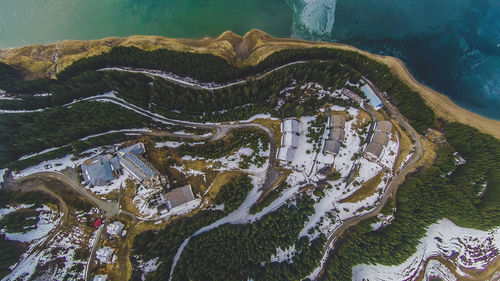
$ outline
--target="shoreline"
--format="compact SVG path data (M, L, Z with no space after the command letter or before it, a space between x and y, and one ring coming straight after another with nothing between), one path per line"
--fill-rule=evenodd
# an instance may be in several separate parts
M237 35L229 30L214 38L192 39L177 39L158 36L144 36L136 35L122 38L118 37L111 37L95 40L85 41L67 40L45 45L36 45L0 50L0 61L21 69L28 80L40 77L54 77L57 72L63 69L78 59L95 55L107 51L116 46L133 46L146 50L153 50L163 48L178 51L183 51L199 53L208 53L220 56L236 66L255 65L274 52L285 49L298 49L320 47L343 49L356 52L388 65L392 72L422 96L426 102L434 111L437 117L466 124L476 128L480 131L500 139L500 121L485 117L457 105L448 97L418 82L411 74L402 61L394 57L373 54L349 45L336 43L312 41L290 38L279 38L273 37L264 32L252 29L243 36Z

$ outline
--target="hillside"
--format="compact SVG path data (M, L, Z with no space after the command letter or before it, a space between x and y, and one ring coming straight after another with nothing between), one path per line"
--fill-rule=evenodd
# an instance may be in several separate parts
M255 65L275 51L293 48L301 48L322 47L346 49L356 51L387 64L391 70L418 92L434 110L437 116L450 121L455 121L470 125L477 128L481 131L492 135L500 140L500 121L489 119L462 108L457 105L447 97L421 84L415 80L401 61L393 57L374 55L347 45L323 42L312 42L301 40L276 38L258 30L251 30L242 37L230 31L226 31L216 38L205 38L197 40L191 39L174 39L157 36L132 36L124 38L111 37L98 40L84 41L67 40L47 45L40 45L28 46L14 49L0 50L0 61L11 65L22 71L26 79L32 79L40 77L53 77L76 60L109 51L114 46L134 46L144 50L152 50L164 48L172 50L200 53L208 53L217 55L238 66Z

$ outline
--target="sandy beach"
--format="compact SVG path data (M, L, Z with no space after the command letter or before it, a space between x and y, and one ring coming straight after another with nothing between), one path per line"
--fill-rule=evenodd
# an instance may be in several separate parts
M276 51L292 48L306 48L319 47L336 48L354 51L387 64L391 70L424 98L428 105L432 107L437 116L446 120L460 122L474 127L500 140L500 121L495 120L484 117L458 106L446 96L435 91L419 83L409 72L403 62L396 58L387 56L375 55L348 45L324 42L312 42L303 40L284 38L276 38L258 30L251 30L242 37L231 32L227 31L215 38L191 39L175 39L156 36L132 36L123 38L113 37L98 40L82 41L63 41L46 45L35 45L12 49L0 50L0 61L14 66L22 70L27 79L32 79L40 77L51 77L78 59L108 51L115 46L134 46L146 50L151 50L163 48L180 51L215 54L238 66L254 65Z

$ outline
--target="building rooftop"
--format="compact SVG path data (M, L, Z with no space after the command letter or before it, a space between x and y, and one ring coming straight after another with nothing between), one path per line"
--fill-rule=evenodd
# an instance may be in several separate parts
M344 128L339 127L335 127L330 130L329 139L336 141L335 140L342 142L345 138L345 132Z
M124 224L118 221L116 221L108 225L106 230L108 234L113 235L120 235L122 230L123 230L124 226Z
M281 127L281 131L284 132L298 132L299 130L299 124L297 120L293 119L286 119L282 122Z
M338 127L344 128L346 120L344 115L334 115L329 117L329 122L328 126L331 128Z
M389 136L392 132L392 123L389 121L380 121L376 124L374 133L370 141L365 150L365 152L372 156L374 158L379 158L382 152L385 145L389 142L390 138Z
M299 143L299 136L295 135L297 134L293 132L285 132L282 136L282 138L281 143L282 147L288 146L293 147L298 147Z
M110 263L114 252L114 249L106 246L102 248L101 248L96 251L96 257L100 262L105 263Z
M169 210L176 207L188 202L194 200L194 196L190 185L186 185L186 186L174 189L164 194L165 201Z
M114 170L111 163L111 155L101 155L87 161L81 165L82 175L85 181L86 182L94 186L100 186L105 185L111 182L114 178L113 172Z
M373 157L378 159L383 151L384 145L377 143L372 142L367 145L365 152L371 154Z
M375 132L372 137L371 142L371 143L375 143L383 145L387 144L389 142L389 138L388 134L385 133L381 131L375 131Z
M129 152L125 153L121 152L119 153L120 157L119 160L123 167L128 171L135 177L140 181L151 179L155 175L160 173L153 167L152 167L150 163L139 155L135 155Z
M389 121L378 121L375 130L383 131L384 132L388 134L390 134L392 131L392 123Z
M326 140L325 143L324 148L324 152L334 154L338 154L340 150L341 144L341 142L337 140Z
M382 102L381 101L370 86L369 85L365 85L361 87L361 89L365 94L366 95L369 102L375 109L382 106Z
M143 143L141 142L139 142L135 144L121 149L117 151L124 153L131 153L136 155L140 155L144 153L145 153L145 147Z
M294 158L295 150L294 148L290 147L281 147L278 152L277 157L279 160L287 162L292 162Z

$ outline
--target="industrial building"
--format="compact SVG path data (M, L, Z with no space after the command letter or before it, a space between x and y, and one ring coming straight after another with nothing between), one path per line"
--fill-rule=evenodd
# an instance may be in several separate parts
M278 150L277 157L278 160L283 163L289 163L293 162L293 159L295 154L295 150L299 145L299 124L297 120L290 118L284 120L281 124L282 137L281 140L281 148Z
M108 154L109 155L101 155L94 158L88 160L81 165L82 175L85 182L93 186L101 186L109 184L115 177L119 172L120 166L117 158L112 156Z
M170 210L176 207L191 201L195 199L190 185L186 185L186 186L178 188L176 188L164 194L163 195L167 210Z
M323 149L324 153L328 153L336 155L338 154L343 143L345 138L345 124L346 120L344 115L334 115L329 117L327 126L330 130L329 135L328 133L328 138L325 142L324 148Z
M392 123L389 121L379 121L376 125L373 135L370 141L365 150L366 157L372 160L376 160L380 157L384 147L388 144L392 130Z

